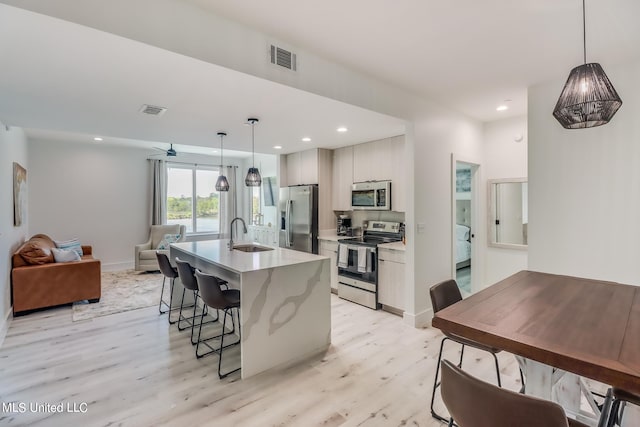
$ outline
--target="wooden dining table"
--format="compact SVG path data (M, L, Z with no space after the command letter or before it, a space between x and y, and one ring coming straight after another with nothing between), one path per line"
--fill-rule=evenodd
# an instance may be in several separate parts
M527 380L526 393L549 399L554 381L551 377L558 372L574 373L574 378L585 377L640 395L640 287L610 282L530 271L521 271L435 314L431 325L446 332L464 337L492 347L502 349L522 358ZM574 406L580 406L580 399L574 397Z

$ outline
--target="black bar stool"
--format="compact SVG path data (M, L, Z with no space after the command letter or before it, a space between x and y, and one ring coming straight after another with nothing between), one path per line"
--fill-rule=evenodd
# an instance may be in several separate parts
M171 311L178 309L176 308L172 308L173 302L173 292L175 280L178 276L177 270L171 265L168 256L164 253L156 250L156 255L161 273L163 274L163 279L159 309L160 314L169 313L168 318L169 324L173 324L177 322L171 320ZM170 290L170 299L168 304L163 299L166 278L171 279ZM164 304L168 309L162 312L162 307Z
M240 291L236 289L232 289L222 290L220 285L225 282L215 276L203 273L196 268L195 275L197 280L200 296L205 304L209 307L214 309L223 311L222 333L213 337L201 340L203 314L201 320L196 347L196 356L199 358L212 353L218 353L219 357L218 368L218 376L221 379L232 373L240 370L240 367L225 373L221 373L222 355L224 349L241 343L240 332L240 325L238 325L239 336L237 341L231 344L224 345L224 337L235 333L235 324L232 311L235 307L238 317L238 324L240 320ZM225 332L227 315L230 315L233 329L229 332ZM220 344L217 349L208 344L208 341L216 338L220 338ZM202 354L198 352L200 344L204 344L210 350Z
M183 290L178 319L178 330L181 331L191 326L191 343L194 345L198 342L194 340L194 334L196 319L200 317L197 313L199 294L198 284L194 274L195 270L187 261L183 261L176 257L175 261L176 263L177 271L184 288ZM194 300L193 309L193 315L188 317L183 316L183 309L191 307L192 306L185 307L184 304L185 295L187 290L192 291ZM204 324L216 322L219 318L217 309L215 312L215 318L204 323ZM203 304L202 310L204 315L208 314L206 304ZM221 286L229 287L226 281L221 281ZM186 322L188 326L184 327L182 326L182 322Z

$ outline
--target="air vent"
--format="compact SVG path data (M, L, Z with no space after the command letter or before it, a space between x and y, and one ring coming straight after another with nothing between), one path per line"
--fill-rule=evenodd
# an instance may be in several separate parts
M271 44L270 51L270 59L272 64L278 65L293 71L296 71L296 54Z
M139 111L142 113L149 115L156 116L160 116L166 112L167 108L163 107L145 104L143 104Z

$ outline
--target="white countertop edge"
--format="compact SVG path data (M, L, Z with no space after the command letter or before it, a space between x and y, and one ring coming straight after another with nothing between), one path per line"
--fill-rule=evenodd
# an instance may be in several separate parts
M401 242L390 242L392 243L388 243L380 244L379 243L378 248L383 249L406 252L406 245L405 245Z

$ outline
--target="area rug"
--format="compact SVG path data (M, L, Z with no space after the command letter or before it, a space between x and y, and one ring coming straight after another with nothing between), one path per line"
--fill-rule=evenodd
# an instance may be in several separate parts
M112 314L158 305L162 283L163 275L159 273L142 273L131 270L114 272L102 272L102 281L101 300L97 303L90 303L84 301L73 303L73 321L79 321Z

